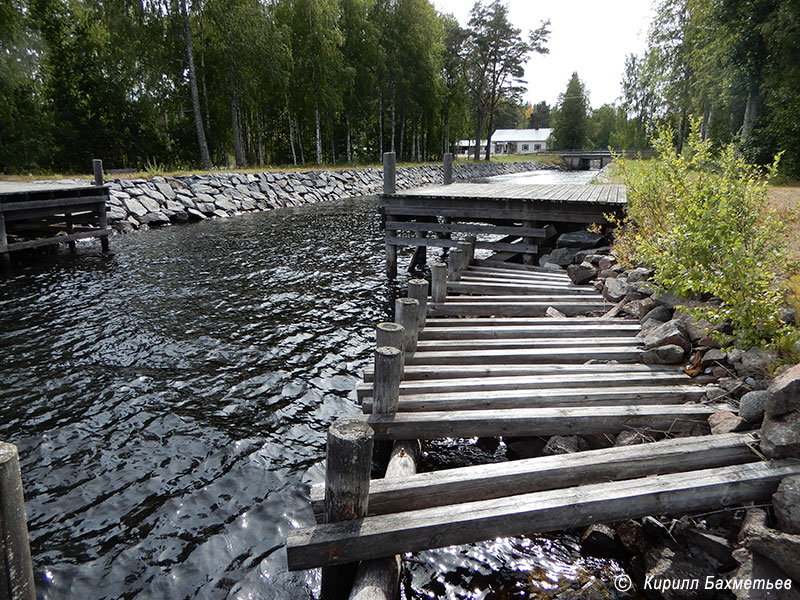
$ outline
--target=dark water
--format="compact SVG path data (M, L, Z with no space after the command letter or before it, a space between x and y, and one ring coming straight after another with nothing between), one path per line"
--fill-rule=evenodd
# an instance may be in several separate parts
M283 546L288 529L313 523L307 483L323 479L324 433L335 416L356 412L352 391L373 347L373 323L386 319L389 291L383 273L383 249L374 200L362 198L114 237L111 254L103 257L94 246L82 247L77 258L64 254L17 267L0 285L0 439L19 446L39 598L310 598L318 588L318 572L287 573ZM532 581L577 577L575 569L583 562L568 541L518 539L409 555L404 576L406 597L519 597L495 594L497 587L517 591ZM615 566L606 564L604 572L607 581Z

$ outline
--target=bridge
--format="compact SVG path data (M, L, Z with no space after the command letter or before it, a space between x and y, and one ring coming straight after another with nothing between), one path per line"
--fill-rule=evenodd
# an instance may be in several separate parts
M626 155L633 155L644 158L651 158L658 154L654 151L642 151L630 150L620 151L600 150L567 150L559 152L566 164L569 170L589 170L592 161L599 161L601 169L612 161L615 156Z

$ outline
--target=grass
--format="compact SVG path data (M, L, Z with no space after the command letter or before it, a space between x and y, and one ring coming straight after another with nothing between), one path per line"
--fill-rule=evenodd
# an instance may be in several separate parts
M170 170L161 165L148 165L144 170L131 173L118 174L108 177L116 179L147 179L157 176L168 177L172 176L203 175L226 173L235 173L252 174L268 172L340 171L354 169L382 168L382 163L369 163L328 165L305 164L267 165L245 168L219 168L210 170L192 169L178 169ZM31 173L24 175L0 175L0 181L19 182L29 182L39 180L54 180L84 178L93 178L93 173ZM559 154L548 154L526 155L516 154L510 155L491 156L491 162L503 163L535 161L544 164L564 164ZM441 165L439 161L434 162L402 162L397 164L397 168L433 165ZM455 157L455 164L472 162L470 159Z

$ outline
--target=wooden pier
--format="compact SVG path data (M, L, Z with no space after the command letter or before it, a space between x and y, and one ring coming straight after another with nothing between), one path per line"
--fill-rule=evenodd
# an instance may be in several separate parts
M340 420L330 429L326 484L312 488L311 497L317 524L290 532L286 545L290 570L323 567L324 598L394 598L397 590L400 554L503 537L535 534L649 516L690 512L768 500L784 477L800 474L800 460L767 461L758 451L756 432L708 435L709 415L734 407L704 399L709 376L690 377L677 367L642 365L638 320L604 317L612 307L590 287L574 286L565 273L542 268L469 259L475 245L450 251L449 264L433 263L430 290L420 303L418 290L429 282L412 279L414 299L398 300L397 324L379 324L374 368L368 368L356 392L365 414ZM572 454L531 458L417 474L416 459L421 441L441 438L524 437L566 435L608 436L631 430L655 441L629 446L609 446ZM358 428L363 439L359 456L380 442L395 443L385 478L369 481L369 467L362 468L359 482L346 491L340 484L342 458L330 455L346 428ZM542 316L550 305L569 315L563 319ZM333 507L341 502L352 508L343 519ZM429 192L404 197L436 198ZM495 212L491 220L503 221L505 216Z
M95 184L23 183L0 182L0 261L8 265L10 252L67 243L74 252L77 239L100 238L103 251L108 251L111 232L107 224L106 206L108 198L108 188L103 184L102 163L95 161Z

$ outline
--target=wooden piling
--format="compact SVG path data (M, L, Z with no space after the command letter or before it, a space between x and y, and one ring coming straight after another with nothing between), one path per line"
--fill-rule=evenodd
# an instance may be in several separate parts
M460 277L461 266L463 263L462 253L464 252L457 247L449 252L448 257L448 281L458 281Z
M405 330L403 326L398 323L388 322L383 322L376 325L376 347L386 346L399 349L401 350L401 372L404 372L405 364L405 348L404 344L405 336Z
M97 206L96 210L98 219L98 225L101 230L107 229L108 225L107 218L106 205L105 201L97 202ZM94 184L97 186L104 186L103 165L102 160L98 159L93 159ZM109 252L109 238L107 234L100 237L101 243L101 248L103 252ZM71 244L71 249L74 247Z
M395 347L381 346L376 349L375 356L375 370L373 412L381 414L389 414L397 412L399 397L399 388L402 377L403 363L403 351Z
M465 271L468 267L470 263L471 259L471 255L474 254L474 245L468 241L462 240L458 241L457 248L461 250L462 254L459 268L459 272Z
M431 265L431 298L433 303L441 303L445 302L446 294L448 271L448 265L442 262L436 262Z
M418 319L419 303L416 299L410 298L401 298L396 300L395 307L395 321L400 324L405 328L404 347L405 351L412 353L416 350L418 334Z
M367 514L369 486L373 447L374 434L368 425L349 419L339 419L328 430L325 493L325 515L327 523L363 518ZM322 599L327 600L336 600L345 599L349 597L358 564L348 564L341 567L323 568L322 575Z
M10 258L9 253L7 250L7 237L4 213L0 210L0 267L6 268L10 266Z
M418 327L420 330L424 328L425 324L427 306L428 290L429 286L427 280L423 279L410 279L408 285L408 297L417 300L419 304L418 315Z
M0 442L0 598L11 600L35 600L35 595L32 566L25 512L23 490L17 448L11 444Z
M470 244L469 249L467 263L468 267L472 262L474 260L474 256L475 248L477 241L477 237L474 235L468 235L464 240Z
M453 153L445 153L443 156L443 181L444 185L448 185L452 184L453 180Z
M396 190L396 156L394 152L388 152L383 154L383 172L384 186L383 190L384 195L388 195L395 194Z

